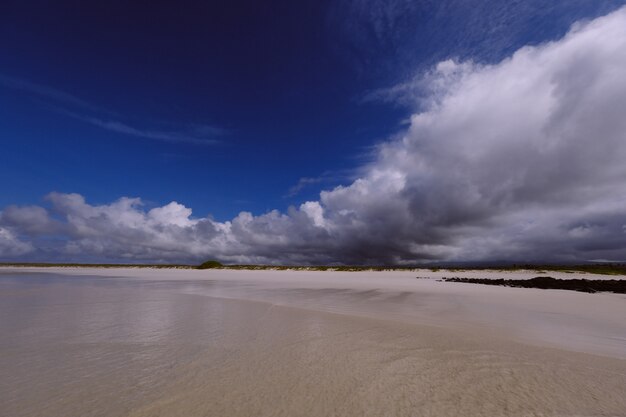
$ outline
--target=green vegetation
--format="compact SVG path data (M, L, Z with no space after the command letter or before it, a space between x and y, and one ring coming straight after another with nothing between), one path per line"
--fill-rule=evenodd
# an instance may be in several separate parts
M213 260L209 260L201 264L196 268L199 269L208 269L223 268L224 266L223 264L217 261Z

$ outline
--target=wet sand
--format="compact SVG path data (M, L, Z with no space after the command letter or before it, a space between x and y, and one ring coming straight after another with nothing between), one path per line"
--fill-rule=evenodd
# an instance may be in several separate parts
M593 294L438 282L434 279L416 279L432 272L326 272L31 269L0 269L0 415L15 416L374 416L474 416L529 416L626 415L626 296L616 294Z

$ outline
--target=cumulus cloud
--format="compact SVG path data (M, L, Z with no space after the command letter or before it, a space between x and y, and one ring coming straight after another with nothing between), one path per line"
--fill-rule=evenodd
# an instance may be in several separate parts
M403 135L379 145L374 161L361 168L362 175L351 184L321 192L319 200L306 202L285 212L274 211L258 216L245 212L226 222L193 217L190 209L176 202L149 210L144 209L140 199L123 198L107 205L90 205L81 195L50 193L47 207L7 207L0 216L0 254L6 258L41 252L76 258L88 256L111 260L189 261L212 257L231 262L282 263L409 263L423 261L582 261L592 259L626 259L626 76L626 7L606 16L576 26L561 40L522 49L493 66L446 61L436 66L424 81L431 87Z
M0 256L5 258L10 257L15 257L23 255L33 251L34 249L30 243L19 241L10 230L0 227Z

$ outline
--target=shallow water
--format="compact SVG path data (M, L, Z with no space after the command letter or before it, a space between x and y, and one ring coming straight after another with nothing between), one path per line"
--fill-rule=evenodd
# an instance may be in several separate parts
M344 306L345 313L360 302L377 304L381 310L396 306L399 315L417 301L412 294L340 291L336 289L316 290L302 288L266 289L242 281L112 278L5 272L0 274L0 416L310 416L515 415L626 415L626 364L624 360L523 345L496 334L457 331L394 320L392 314L381 320L347 314L335 314L307 308L312 305ZM220 298L233 296L294 301L291 306Z

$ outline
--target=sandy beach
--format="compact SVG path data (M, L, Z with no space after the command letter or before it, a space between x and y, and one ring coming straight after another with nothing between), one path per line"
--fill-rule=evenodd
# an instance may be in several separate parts
M0 394L1 414L9 416L328 416L457 416L626 416L626 295L501 287L438 281L444 276L519 279L537 277L536 271L440 271L348 272L47 268L1 268L0 273ZM589 274L548 273L554 278L608 278Z

